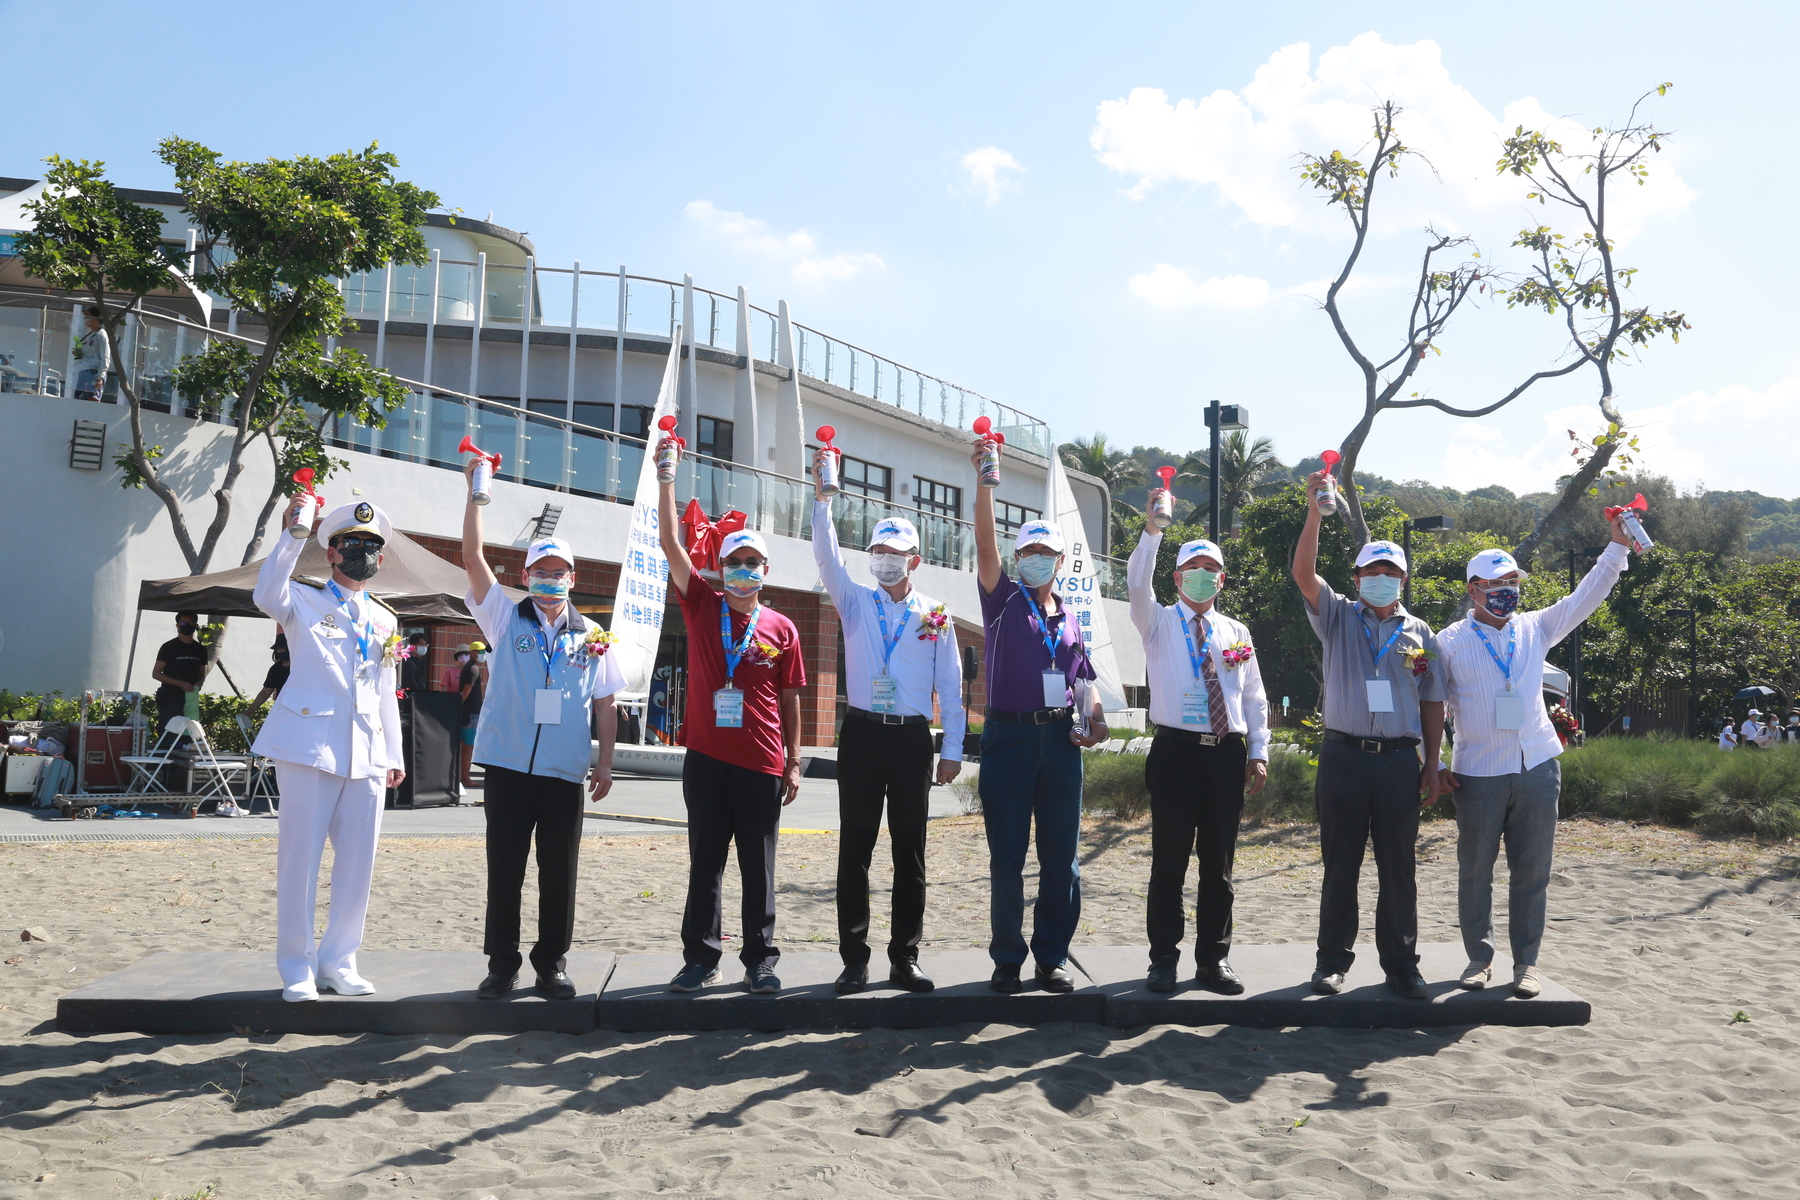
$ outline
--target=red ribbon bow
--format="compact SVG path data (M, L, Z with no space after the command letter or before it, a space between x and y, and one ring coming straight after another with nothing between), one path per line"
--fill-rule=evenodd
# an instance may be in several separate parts
M1640 511L1647 512L1647 502L1641 493L1635 495L1634 501L1627 505L1607 507L1604 511L1605 518L1610 522L1615 519L1623 512L1628 509L1634 509Z
M747 518L744 513L734 510L723 515L715 522L708 520L697 499L691 499L681 518L684 546L696 570L713 571L720 569L719 550L724 537L745 527Z

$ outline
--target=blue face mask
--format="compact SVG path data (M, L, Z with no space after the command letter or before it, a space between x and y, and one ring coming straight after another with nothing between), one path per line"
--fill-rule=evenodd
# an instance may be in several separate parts
M1520 589L1515 585L1508 584L1485 589L1483 593L1483 607L1493 616L1503 619L1509 618L1519 607L1521 596Z
M734 566L725 568L722 573L722 581L727 591L739 597L747 597L753 595L763 587L764 575L762 569L753 567Z
M1374 574L1361 577L1358 582L1359 596L1372 607L1381 608L1395 603L1402 594L1403 580L1398 577L1381 574Z
M1036 554L1031 554L1018 557L1017 566L1020 581L1030 587L1040 587L1049 582L1055 574L1057 560L1055 556Z
M565 600L572 588L569 579L543 579L534 577L529 579L528 592L534 598L553 600Z

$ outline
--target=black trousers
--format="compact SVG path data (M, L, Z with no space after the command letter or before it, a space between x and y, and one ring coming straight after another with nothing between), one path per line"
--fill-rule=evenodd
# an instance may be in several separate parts
M522 890L534 840L538 873L539 899L537 940L529 955L537 973L547 975L564 968L573 933L578 859L584 818L582 784L483 764L486 774L485 800L487 883L484 948L492 972L504 975L519 971L523 961L519 951Z
M891 964L917 960L926 900L925 850L929 792L934 756L933 740L928 724L882 725L848 714L843 721L838 759L841 832L836 885L841 959L848 966L866 965L870 959L870 868L885 803L894 865L891 926L888 953Z
M1412 749L1370 754L1353 747L1322 741L1315 792L1324 868L1317 955L1318 970L1344 973L1352 965L1359 923L1358 882L1367 843L1373 842L1379 886L1374 938L1384 972L1394 972L1417 967L1417 922L1415 850L1419 821L1419 760Z
M735 841L742 886L742 947L740 958L746 968L775 961L781 953L774 943L775 915L774 870L781 803L781 777L721 762L689 748L685 755L682 781L689 826L690 875L681 931L684 961L715 966L722 956L722 878L730 850Z
M1196 966L1214 966L1230 952L1234 890L1231 876L1244 800L1244 778L1248 747L1240 737L1213 747L1165 734L1155 737L1145 765L1146 782L1151 795L1152 859L1146 918L1151 961L1178 956L1185 933L1183 894L1191 856L1199 861L1199 877L1194 950Z

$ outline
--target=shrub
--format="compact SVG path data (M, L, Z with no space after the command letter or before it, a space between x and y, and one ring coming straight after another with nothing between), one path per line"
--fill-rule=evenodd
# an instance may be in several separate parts
M1706 780L1700 792L1699 823L1702 828L1721 833L1750 834L1762 839L1783 839L1800 834L1800 748L1784 747L1760 751L1735 751L1719 755L1723 760Z
M1103 751L1088 751L1083 753L1083 806L1086 810L1110 815L1121 820L1133 820L1149 814L1150 797L1145 780L1146 756L1136 754L1122 754Z
M1273 750L1268 760L1268 780L1262 792L1255 796L1246 796L1244 820L1254 826L1273 821L1315 821L1314 785L1318 765L1303 754Z
M1654 821L1674 825L1691 825L1700 805L1701 788L1709 775L1723 764L1721 753L1703 741L1618 737L1601 737L1590 740L1585 746L1569 749L1562 757L1562 816L1585 814L1617 819Z

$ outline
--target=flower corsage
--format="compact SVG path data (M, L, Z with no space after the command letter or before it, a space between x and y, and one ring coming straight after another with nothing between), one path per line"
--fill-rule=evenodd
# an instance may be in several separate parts
M589 629L582 643L582 649L591 656L596 657L604 655L610 645L617 641L617 637L614 633L597 627Z
M1251 659L1254 654L1254 647L1248 642L1237 642L1221 650L1220 657L1229 669L1235 669Z
M1408 662L1414 676L1418 677L1424 675L1428 670L1429 661L1438 657L1435 653L1421 646L1398 647L1399 652Z
M397 632L388 637L383 644L383 665L394 666L412 657L413 647Z
M765 665L774 666L776 661L783 652L781 648L765 642L759 641L754 643L754 649L759 652L759 662Z
M945 604L939 604L921 617L921 630L917 636L919 640L937 641L949 623Z

